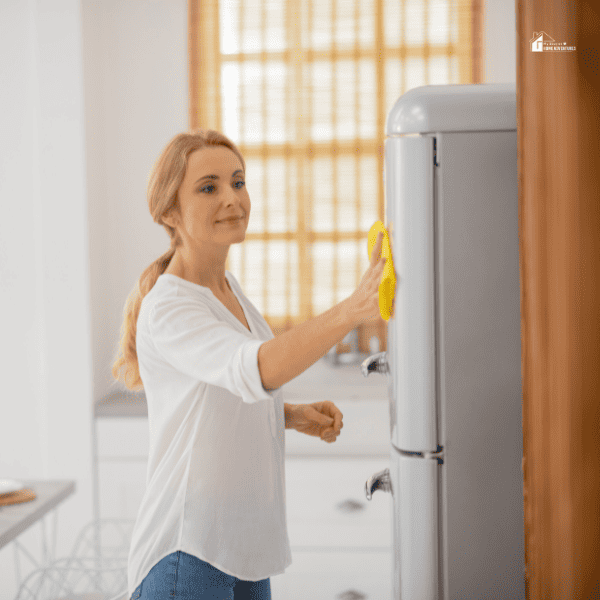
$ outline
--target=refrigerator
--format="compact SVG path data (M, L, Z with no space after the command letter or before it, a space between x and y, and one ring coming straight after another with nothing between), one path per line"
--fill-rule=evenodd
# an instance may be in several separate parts
M522 445L522 405L517 163L516 84L476 84L472 85L429 85L412 89L398 98L386 121L384 180L386 219L396 280L393 316L387 322L387 348L361 363L364 376L386 376L390 424L390 467L372 475L364 485L368 500L377 490L391 494L393 532L391 600L430 600L525 599Z

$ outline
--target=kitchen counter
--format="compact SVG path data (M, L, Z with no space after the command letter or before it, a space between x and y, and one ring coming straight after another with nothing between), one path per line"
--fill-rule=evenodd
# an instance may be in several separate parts
M334 402L345 400L382 400L387 398L387 375L372 373L367 377L363 376L359 364L334 366L324 359L320 359L308 369L282 387L285 402L300 403L321 400L330 400ZM147 405L144 392L135 393L128 390L117 389L108 394L95 404L95 417L142 417L147 416Z

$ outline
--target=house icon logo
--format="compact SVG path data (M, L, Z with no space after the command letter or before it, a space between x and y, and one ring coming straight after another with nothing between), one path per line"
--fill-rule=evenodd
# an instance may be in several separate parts
M557 42L543 30L539 32L534 32L533 36L530 40L531 48L531 52L558 51L573 51L577 48L573 46L567 46L565 42Z
M530 41L531 45L531 52L543 52L543 44L544 42L548 43L556 41L543 31L539 32L534 32L533 37Z

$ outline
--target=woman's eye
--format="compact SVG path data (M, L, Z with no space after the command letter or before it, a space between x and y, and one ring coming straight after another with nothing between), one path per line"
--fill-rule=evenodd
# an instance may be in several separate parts
M213 188L214 190L215 186L213 185L209 185L204 187L199 190L200 192L204 192L210 188ZM245 183L246 182L241 180L236 182L235 183L236 187L240 182L244 187ZM242 186L241 186L236 189L241 189ZM211 192L205 192L208 193L213 193Z

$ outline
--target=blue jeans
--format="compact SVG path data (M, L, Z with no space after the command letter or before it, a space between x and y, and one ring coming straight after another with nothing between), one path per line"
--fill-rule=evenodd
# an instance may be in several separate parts
M270 578L267 578L256 582L243 580L225 573L203 560L182 551L177 551L166 556L153 567L132 595L131 600L271 600Z

